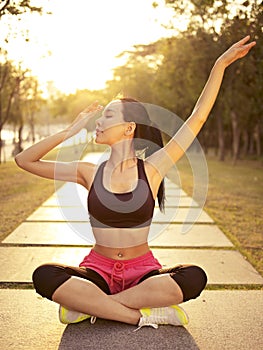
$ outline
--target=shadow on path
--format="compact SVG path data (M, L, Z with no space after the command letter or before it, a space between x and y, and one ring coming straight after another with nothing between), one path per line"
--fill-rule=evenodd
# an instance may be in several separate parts
M161 350L167 350L171 349L176 350L199 350L199 349L190 333L183 327L165 326L160 326L157 330L150 327L144 327L136 332L132 332L137 328L134 326L112 321L97 319L96 323L92 325L87 321L77 324L72 324L66 327L62 336L58 349L63 350L73 349L84 350L95 349L104 350L152 350L156 349Z

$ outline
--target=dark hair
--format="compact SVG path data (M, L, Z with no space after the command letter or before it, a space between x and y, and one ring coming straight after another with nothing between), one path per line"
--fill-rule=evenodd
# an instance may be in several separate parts
M134 147L135 151L139 151L144 153L145 157L147 157L158 150L163 147L163 142L161 133L157 126L152 123L149 117L149 115L144 105L140 102L132 98L119 98L123 105L123 116L125 121L130 122L136 122L136 127L134 135ZM159 187L157 196L158 200L159 207L162 212L164 211L165 192L164 183L163 179Z

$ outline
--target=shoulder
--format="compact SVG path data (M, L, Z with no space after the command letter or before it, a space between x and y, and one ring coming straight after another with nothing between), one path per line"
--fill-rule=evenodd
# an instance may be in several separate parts
M145 159L145 168L149 175L152 176L159 177L157 178L163 179L166 175L167 171L171 168L173 164L172 161L167 153L164 148L161 148L161 149L155 152L151 155Z
M92 163L83 161L79 161L77 164L77 168L78 178L80 178L81 184L89 190L93 181L95 175L99 165L97 164Z

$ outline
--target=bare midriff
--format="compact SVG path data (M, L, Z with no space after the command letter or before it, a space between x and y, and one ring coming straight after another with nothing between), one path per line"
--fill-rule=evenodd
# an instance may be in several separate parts
M135 258L144 254L149 251L148 238L150 226L145 227L135 228L105 228L93 227L93 234L95 238L96 243L93 250L109 258L115 259L119 259L123 260Z
M117 260L127 260L135 258L141 256L145 254L150 250L147 242L140 245L124 248L113 248L104 246L97 244L94 245L93 250L98 253L106 257Z

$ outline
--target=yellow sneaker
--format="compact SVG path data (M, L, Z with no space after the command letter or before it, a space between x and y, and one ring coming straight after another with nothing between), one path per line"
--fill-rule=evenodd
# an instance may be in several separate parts
M92 324L95 323L96 319L96 317L81 313L73 310L69 310L64 307L61 304L59 307L59 319L61 323L65 324L78 323L90 318L91 319L90 321Z
M140 309L142 316L138 324L139 328L138 329L144 326L151 326L156 329L158 328L158 325L163 325L167 324L177 326L183 326L189 323L189 319L187 314L183 308L176 305L172 305L168 307L154 308L146 308Z

